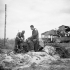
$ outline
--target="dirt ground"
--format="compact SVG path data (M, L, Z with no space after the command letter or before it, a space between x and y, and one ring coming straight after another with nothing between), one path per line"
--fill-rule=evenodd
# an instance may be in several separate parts
M59 61L60 62L56 62L54 63L49 65L45 64L44 64L40 66L34 67L30 67L22 69L19 70L70 70L70 58L69 60L67 59L63 59L63 62ZM60 45L64 47L69 50L70 53L70 43L58 43L58 45ZM53 43L49 43L47 44L51 44Z
M34 65L31 66L23 69L12 69L13 70L70 70L70 59L63 59L62 58L63 62L62 61L54 62L51 64L45 64L45 63L41 65L36 66ZM66 48L70 51L70 43L58 43L58 45L60 45ZM51 44L53 43L49 43L47 44ZM9 69L8 68L8 70L9 70ZM11 70L11 69L10 69L10 70Z
M66 58L64 63L60 62L57 63L57 62L54 63L49 65L47 64L43 65L45 64L38 66L34 67L30 67L22 69L19 70L70 70L70 61L68 61L68 58L67 60ZM70 59L69 59L69 60L70 60Z

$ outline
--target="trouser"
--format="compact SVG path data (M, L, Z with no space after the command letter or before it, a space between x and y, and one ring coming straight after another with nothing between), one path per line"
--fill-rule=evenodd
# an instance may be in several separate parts
M34 43L34 50L36 53L39 49L39 41L37 40L32 42Z
M18 49L20 49L20 41L17 39L15 39L15 44L14 51L17 52L18 52Z
M29 51L29 47L27 43L28 42L22 42L24 43L20 43L22 44L20 45L23 51L28 52Z
M34 50L34 44L32 40L29 40L28 43L29 47L29 51Z
M16 52L18 52L24 49L22 48L23 46L23 41L20 41L17 37L15 40L15 46L14 51Z
M39 47L39 41L38 40L32 41L34 40L29 40L29 50L31 50L38 51Z

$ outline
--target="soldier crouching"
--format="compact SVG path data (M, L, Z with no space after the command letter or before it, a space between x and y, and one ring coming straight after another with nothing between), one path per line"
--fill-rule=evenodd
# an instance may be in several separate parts
M25 39L24 35L25 31L21 31L23 32L18 32L18 33L15 39L15 46L14 51L16 52L20 52L23 51L21 52L26 51L27 53L28 49L28 46L26 42L23 40Z

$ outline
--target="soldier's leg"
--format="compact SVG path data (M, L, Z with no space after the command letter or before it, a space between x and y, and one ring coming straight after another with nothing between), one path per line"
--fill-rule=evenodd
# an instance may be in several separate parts
M21 43L19 39L18 44L18 49L21 49Z
M27 51L28 53L29 50L29 46L27 42L25 43Z
M34 41L34 51L37 52L39 48L39 41L35 40L37 41Z
M28 44L25 42L23 44L23 50L26 52L30 51L29 50Z
M28 43L29 43L29 48L30 52L32 50L34 50L34 45L33 41L30 40Z
M14 51L17 52L18 51L17 47L18 49L18 41L19 40L15 39L15 44Z

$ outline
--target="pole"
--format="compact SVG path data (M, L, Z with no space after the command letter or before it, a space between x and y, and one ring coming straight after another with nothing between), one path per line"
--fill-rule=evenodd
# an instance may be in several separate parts
M4 47L6 43L6 15L7 17L6 13L7 9L7 5L5 3L5 21L4 32Z

